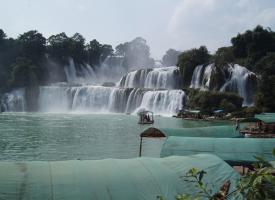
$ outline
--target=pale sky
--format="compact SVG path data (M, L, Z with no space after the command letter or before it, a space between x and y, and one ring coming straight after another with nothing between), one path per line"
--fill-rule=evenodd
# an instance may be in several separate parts
M154 58L161 58L165 51L171 48L178 50L185 50L205 44L212 53L219 47L230 44L230 38L238 33L254 27L258 24L268 27L275 31L275 0L0 0L0 27L11 37L16 37L20 34L33 29L37 30L47 37L53 34L64 32L70 36L77 31L89 41L96 38L100 43L112 44L113 48L120 43L130 41L136 37L140 36L146 39L151 48L151 53Z

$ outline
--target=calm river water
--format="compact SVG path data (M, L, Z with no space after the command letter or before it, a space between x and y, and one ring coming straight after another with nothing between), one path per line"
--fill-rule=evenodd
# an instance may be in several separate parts
M4 160L8 161L15 160L60 160L83 159L125 158L137 157L139 149L139 134L146 128L150 127L150 125L138 125L138 116L129 115L107 114L56 114L34 113L2 113L0 116L0 160ZM179 119L156 116L154 127L193 127L217 125L223 125L229 122L204 122L186 121ZM144 139L143 156L147 156L158 157L163 140L159 139Z

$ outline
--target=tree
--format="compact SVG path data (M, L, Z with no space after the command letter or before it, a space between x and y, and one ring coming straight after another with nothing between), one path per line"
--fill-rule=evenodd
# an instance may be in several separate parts
M175 66L177 64L178 60L178 58L181 53L180 51L177 51L173 49L169 49L163 57L162 60L163 65L168 66Z
M232 38L231 41L234 55L236 58L245 59L245 60L244 64L248 66L253 66L259 60L263 57L267 55L268 52L271 52L275 50L275 41L274 32L273 32L269 29L265 29L261 26L258 25L253 31L249 30L242 34L239 33L237 36Z
M183 77L183 87L189 87L192 77L193 72L196 66L203 64L207 64L208 63L210 59L210 55L206 47L205 46L201 46L201 47L197 49L193 49L186 51L185 51L179 55L179 57L177 65L179 67Z
M116 49L116 54L120 56L125 56L127 51L127 47L129 44L127 41L126 43L120 44L116 46L115 51Z
M275 53L271 53L266 56L259 61L256 65L256 71L261 75L260 77L258 89L256 97L256 103L257 107L261 108L265 111L274 112L275 110L275 100L274 102L275 96Z
M108 56L113 54L114 51L111 45L104 44L103 46L102 44L101 53L101 60L104 61Z
M50 36L48 39L48 47L47 45L49 55L53 58L64 63L64 62L66 63L69 56L69 42L70 44L69 38L63 31L62 33L55 35Z
M6 36L5 32L1 29L0 30L0 46L6 38Z
M98 41L94 39L95 40L90 41L90 43L86 46L88 58L88 61L91 66L99 66L108 56L113 54L113 49L111 45L103 44L105 45L100 44Z
M154 65L154 61L150 56L150 49L146 42L146 40L140 37L136 38L130 42L122 43L124 44L119 44L116 48L116 54L124 57L123 67L130 69L133 67L141 67L152 66Z
M35 30L31 30L33 31L29 31L23 34L18 37L18 41L21 46L22 49L21 56L29 58L31 60L36 63L41 60L42 56L44 56L46 48L46 40L41 33L39 33Z
M214 59L214 63L215 61L216 66L220 67L221 66L232 63L235 61L235 57L234 56L232 47L222 47L218 49L213 57Z
M33 63L30 59L21 57L20 57L18 58L17 58L15 63L11 66L12 70L11 75L11 80L10 82L12 86L17 87L29 87L33 85L38 85L39 81L39 68L33 64Z
M84 37L80 34L79 33L75 33L70 39L69 37L69 56L70 56L78 63L83 63L84 60L85 62L85 41Z
M225 109L225 111L230 112L237 110L239 110L242 108L243 98L238 95L234 93L221 92L213 91L203 91L192 89L188 89L187 92L188 97L187 106L191 108L197 109L198 108L203 112L207 113L208 114L218 109Z

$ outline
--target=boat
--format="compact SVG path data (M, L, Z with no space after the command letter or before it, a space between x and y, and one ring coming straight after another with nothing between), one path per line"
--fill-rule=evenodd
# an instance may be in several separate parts
M248 124L244 129L239 132L246 137L253 138L275 138L275 113L262 113L264 114L255 115L253 122Z
M145 111L142 111L138 113L139 117L139 122L137 123L142 124L152 124L154 123L154 119L153 112L144 110Z

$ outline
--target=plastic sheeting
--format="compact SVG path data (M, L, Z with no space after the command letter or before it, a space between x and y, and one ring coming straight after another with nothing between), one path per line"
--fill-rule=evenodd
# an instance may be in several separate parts
M172 136L191 137L207 137L220 138L224 138L239 137L241 136L239 132L235 130L235 127L233 126L209 126L209 127L189 128L175 128L177 129L169 128L156 128L158 129L168 137L168 136Z
M206 171L205 183L215 183L215 188L211 188L215 191L227 180L231 180L232 185L231 190L234 188L236 182L239 178L239 174L235 172L232 168L219 158L213 155L202 154L186 157L181 157L175 156L164 158L146 158L124 159L113 159L86 161L69 161L41 162L34 161L26 162L0 162L0 199L11 200L17 199L24 200L103 200L156 200L156 197L160 195L167 200L175 200L175 195L185 193L191 194L197 192L197 188L191 183L184 181L182 176L193 167Z
M255 115L255 119L256 118L264 122L265 123L275 123L275 113L265 113L261 114Z
M251 138L212 138L178 137L172 136L167 138L167 139L163 145L161 152L161 157L171 156L172 155L185 156L202 153L210 153L216 155L231 165L243 165L250 164L256 161L255 156L260 156L269 161L273 161L272 151L275 146L275 139Z

